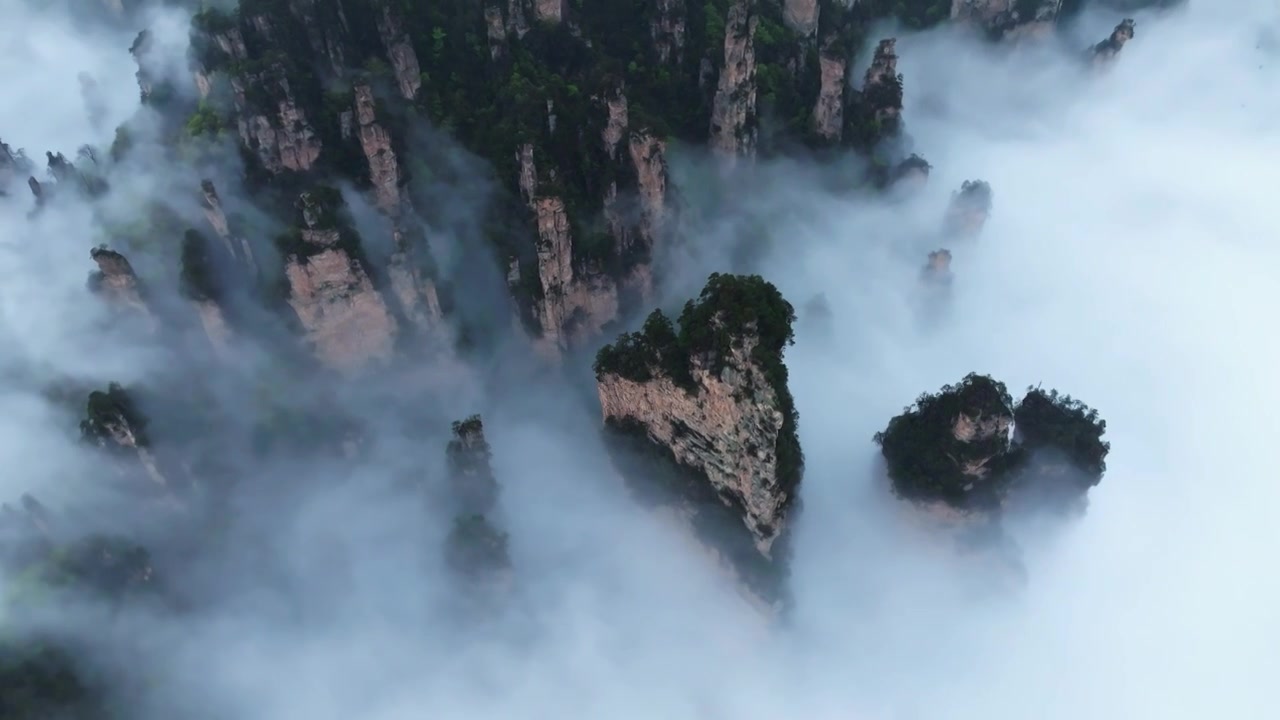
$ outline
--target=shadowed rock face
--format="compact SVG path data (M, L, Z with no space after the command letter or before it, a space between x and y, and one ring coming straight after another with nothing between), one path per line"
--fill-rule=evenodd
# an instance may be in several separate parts
M964 181L959 191L953 193L944 220L944 233L949 237L972 238L978 235L988 219L992 205L992 193L989 184L982 180Z
M639 496L681 508L712 547L719 551L752 591L771 603L782 597L778 579L784 572L785 554L777 545L786 532L803 465L795 432L795 416L781 361L782 348L790 341L794 312L773 286L756 277L713 276L702 296L681 315L679 333L660 311L652 314L641 332L625 335L601 350L596 363L597 384L605 424L613 437L625 438L632 447L667 464L656 475L670 478L659 482L624 458L619 464Z
M922 277L927 284L946 287L950 285L953 279L951 268L952 255L948 249L940 249L929 253L927 262L922 272Z
M1088 54L1095 65L1104 65L1113 61L1128 41L1134 38L1136 24L1133 19L1125 19L1117 25L1109 37L1091 48Z
M482 419L477 415L452 424L453 437L446 450L450 496L453 508L454 519L445 544L445 559L448 566L462 578L499 588L506 586L510 580L511 561L508 550L508 535L497 528L493 521L500 489L490 464L491 449L485 437Z
M1101 480L1109 445L1100 439L1106 426L1091 409L1067 396L1032 388L1016 406L1004 385L986 376L971 374L958 384L920 397L909 410L891 420L885 431L876 434L895 493L915 503L955 513L989 516L1032 495L1038 501L1048 498L1061 505L1076 501Z

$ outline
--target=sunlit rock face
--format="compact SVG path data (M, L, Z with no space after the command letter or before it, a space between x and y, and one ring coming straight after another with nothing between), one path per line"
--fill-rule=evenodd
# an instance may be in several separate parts
M660 311L652 314L641 332L625 335L599 352L595 368L604 421L623 458L625 445L657 462L659 481L624 458L619 464L637 494L650 501L678 507L753 593L771 603L781 601L786 557L784 542L803 464L795 429L795 415L781 360L782 348L791 341L794 312L773 286L756 277L713 276L703 294L681 314L679 332Z
M98 265L98 271L91 274L88 283L90 290L107 300L110 305L141 321L143 327L153 331L158 328L158 320L145 300L141 284L132 266L123 254L101 246L90 250L91 259Z
M384 361L391 358L399 328L357 254L359 241L350 227L340 219L341 198L333 191L304 193L299 202L303 225L288 237L285 271L289 287L288 303L295 312L318 359L331 368L348 372L361 369L374 361Z
M1015 405L1004 384L982 375L971 374L955 385L943 387L938 393L922 395L910 409L891 420L887 428L877 435L894 493L942 518L987 520L1010 508L1049 503L1056 509L1069 508L1081 502L1086 491L1101 481L1110 444L1100 440L1106 427L1094 411L1068 396L1033 388Z
M730 7L726 16L723 55L724 60L714 98L710 126L710 142L712 150L729 162L740 156L750 157L754 155L756 136L754 125L756 112L757 89L754 38L759 21L752 4L746 0L738 0Z

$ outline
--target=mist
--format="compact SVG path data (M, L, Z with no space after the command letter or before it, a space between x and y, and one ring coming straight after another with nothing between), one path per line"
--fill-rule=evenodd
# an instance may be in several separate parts
M254 383L268 383L285 402L358 418L371 438L356 458L234 457L233 521L202 554L150 544L160 572L185 589L186 612L125 611L103 635L144 637L133 668L148 680L136 718L598 718L888 720L1271 717L1270 680L1280 666L1280 576L1272 568L1280 543L1272 518L1280 500L1268 447L1280 394L1274 326L1280 174L1280 56L1274 44L1280 13L1266 0L1194 4L1171 14L1136 13L1137 36L1103 72L1081 66L1078 49L1106 36L1119 17L1102 9L1085 14L1065 44L993 49L949 29L898 35L907 133L933 166L927 186L895 200L826 190L817 171L795 161L762 163L727 205L682 191L697 219L654 305L671 307L694 295L710 271L758 272L777 285L801 316L787 361L806 459L790 584L796 607L782 623L764 619L679 521L634 502L609 462L584 357L536 374L511 337L468 359L470 374L429 397L390 404L395 378L335 389L248 339L250 363L217 382L217 413L231 418L227 438L249 433ZM91 247L104 239L100 216L78 200L35 214L23 187L0 199L0 330L8 348L0 381L0 457L11 472L0 480L5 502L29 491L52 507L91 502L107 479L75 432L83 400L65 407L45 397L50 383L174 383L176 349L107 321L104 305L84 288ZM1108 471L1081 518L1028 518L1007 524L1014 560L959 550L888 491L871 436L917 397L974 371L991 374L1017 392L1042 382L1088 402L1107 420ZM5 67L25 68L0 105L0 139L29 153L42 179L42 153L110 143L114 128L140 109L128 31L79 30L57 11L18 11L0 32ZM450 420L482 412L501 491L498 520L510 536L515 590L491 612L473 613L445 572L438 550L449 524L404 492L398 480L440 476ZM470 159L454 160L449 172L469 177L435 232L466 309L494 333L503 312L471 260L489 181ZM977 239L945 241L940 230L950 194L970 178L992 184L994 211ZM956 281L939 316L922 309L918 276L929 250L950 249ZM198 190L198 177L182 169L133 163L116 167L111 182L157 194L179 177ZM706 159L694 149L671 159L676 185L701 176ZM833 312L828 331L805 324L805 303L821 292ZM99 122L90 122L78 75L91 74L102 97ZM737 245L747 225L769 238L763 251L742 255ZM57 621L92 628L93 613L66 611ZM129 524L115 497L109 525ZM128 200L108 200L107 214L137 207ZM234 186L218 186L230 203L245 201Z

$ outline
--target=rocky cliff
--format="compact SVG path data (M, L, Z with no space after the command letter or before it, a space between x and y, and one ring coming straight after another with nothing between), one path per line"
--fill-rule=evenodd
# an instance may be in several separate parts
M511 565L508 549L508 535L497 528L493 520L498 498L499 486L490 465L491 449L485 437L482 420L478 415L453 423L453 437L448 444L446 452L451 503L454 520L445 545L445 561L453 571L470 580L505 581Z
M147 431L148 421L129 392L119 384L111 383L106 391L95 391L90 394L87 402L85 419L80 422L81 435L84 440L111 452L114 456L128 460L118 466L121 474L132 475L135 468L141 468L145 476L167 492L174 490L167 472L163 471L151 449L151 444Z
M88 285L90 290L106 299L109 303L133 316L141 319L144 326L153 330L158 327L158 321L145 300L141 284L132 266L124 255L100 245L90 251L91 259L98 265L98 270L90 274Z
M285 272L288 284L288 300L318 358L327 366L342 371L358 371L371 362L388 360L392 354L399 328L384 299L375 287L363 260L358 238L348 222L343 219L341 197L333 190L302 193L298 202L300 226L279 240L285 258Z
M1010 38L1029 35L1042 35L1050 31L1059 18L1064 4L1063 0L953 0L951 14L953 20L975 26L993 38Z
M1032 388L1016 405L1003 384L986 376L971 374L956 385L944 387L939 393L922 395L907 411L891 420L887 428L876 436L895 492L908 501L963 514L988 517L1011 505L1048 500L1060 507L1077 501L1103 477L1109 444L1101 440L1106 425L1094 411L1067 396Z
M964 239L976 237L981 231L990 215L993 195L989 184L981 180L963 181L961 188L953 193L943 221L944 236Z
M804 462L796 434L796 415L781 354L792 339L793 310L773 286L757 276L713 275L697 301L688 304L679 319L679 329L659 310L651 314L640 332L623 335L598 353L595 370L605 425L615 435L670 463L663 473L672 477L667 483L627 468L627 460L619 462L638 495L682 509L711 546L719 551L752 591L772 603L781 597L779 578L785 574L785 550L781 545L795 501Z
M1091 48L1088 52L1089 59L1096 65L1106 64L1114 60L1126 43L1134 37L1136 25L1134 19L1125 19L1117 25L1109 37Z
M755 151L756 133L755 123L757 93L754 39L759 20L755 12L755 3L750 0L738 0L730 6L725 22L725 33L723 43L723 61L714 98L710 121L710 144L712 149L724 158L731 160L739 156L751 156Z

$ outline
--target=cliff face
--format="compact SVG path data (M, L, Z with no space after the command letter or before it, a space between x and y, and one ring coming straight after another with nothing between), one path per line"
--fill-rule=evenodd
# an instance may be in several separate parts
M761 370L748 359L757 341L753 337L734 351L719 372L704 362L694 360L691 370L696 393L686 393L669 378L659 377L642 383L607 374L597 385L605 422L615 424L638 423L643 426L650 441L669 449L677 462L705 473L712 488L741 506L744 524L752 534L757 550L768 558L774 540L784 526L784 513L792 498L778 483L778 461L775 449L784 419L777 398Z
M401 201L401 180L398 159L393 149L390 134L378 122L372 88L366 84L359 84L354 87L355 105L355 117L358 124L359 141L369 166L370 179L376 204L383 212L394 215L399 212Z
M1058 19L1063 4L1063 0L953 0L951 14L953 20L974 25L993 38L1007 38L1033 34L1042 34L1048 31Z
M319 157L322 149L322 144L306 113L300 106L293 94L283 65L276 64L256 73L234 77L231 81L238 116L236 120L238 131L243 145L255 153L259 161L267 171L277 174L286 170L298 172L311 170ZM253 98L261 94L261 99Z
M810 37L817 33L820 8L818 0L783 0L783 17L787 26L802 37Z
M83 439L120 456L131 458L159 488L172 489L168 474L162 471L151 450L149 437L146 430L148 422L129 393L120 385L111 383L106 391L94 391L89 395L86 411L86 418L79 424ZM131 467L123 466L120 471L128 474Z
M1104 65L1113 61L1128 41L1133 39L1136 25L1134 19L1125 19L1117 25L1109 37L1091 48L1088 53L1091 60L1095 65Z
M796 433L796 418L781 357L784 346L791 341L794 312L773 286L758 277L712 276L698 301L685 307L678 331L660 311L652 313L641 332L625 335L599 352L595 367L604 423L617 436L666 460L668 467L656 474L684 477L667 482L628 467L628 460L619 460L624 473L640 495L683 509L711 546L717 548L750 589L771 603L781 598L778 579L785 571L785 555L776 545L786 532L803 466Z
M233 235L229 222L214 183L205 178L201 183L202 196L201 203L206 219L224 246L229 257L242 266L249 277L256 278L259 272L252 247L248 240L241 236Z
M352 244L344 235L353 232L337 220L331 199L304 194L299 201L303 225L286 251L285 271L289 286L288 302L295 312L318 358L329 367L345 371L358 370L374 360L385 360L391 357L399 327L359 258L353 253Z
M880 40L874 55L872 62L864 77L863 92L871 108L875 121L883 128L886 135L895 134L900 123L903 106L902 78L897 72L896 38Z
M825 140L838 142L842 137L847 79L847 60L841 55L836 53L830 48L825 48L819 58L820 68L820 91L813 111L814 131Z
M143 319L147 327L154 330L157 326L157 320L144 299L140 282L131 265L124 255L103 247L91 249L90 256L100 269L89 276L89 286L91 290L107 299L110 303Z
M421 68L410 37L405 30L404 20L397 8L397 4L389 0L378 0L375 4L380 6L377 11L377 31L391 64L400 93L405 99L413 100L421 87Z
M651 39L659 62L663 64L679 64L683 59L687 30L685 17L686 9L686 0L657 0L650 26Z
M801 142L868 149L892 132L901 107L876 95L877 109L851 113L847 61L880 8L805 0L766 4L744 0L707 8L679 0L660 0L642 7L606 2L572 7L563 0L443 0L430 8L384 0L242 0L234 12L205 9L193 21L194 73L211 118L236 129L251 161L251 176L267 184L288 184L290 193L331 174L369 187L374 202L409 239L407 256L422 252L408 216L415 189L401 151L400 123L423 115L493 165L506 192L523 198L527 212L517 226L494 231L525 325L552 354L586 338L629 309L623 298L647 296L653 281L652 261L672 228L673 197L665 157L671 138L709 145L724 158L750 157ZM387 267L401 305L408 308L406 274ZM785 119L758 148L759 116ZM426 278L416 304L431 308L432 278ZM373 97L382 84L397 89L396 97ZM231 88L229 107L219 106L222 86Z
M485 437L482 420L478 415L453 423L453 437L446 449L451 505L454 520L445 545L446 564L462 578L471 581L481 581L488 585L506 586L510 581L511 562L508 550L508 535L497 528L492 520L500 490L490 464L491 449Z
M751 156L754 152L756 137L755 120L757 92L754 38L758 23L751 0L737 0L729 9L726 17L723 47L723 62L714 99L710 124L710 144L712 149L724 158L732 159L738 156Z
M959 190L953 193L944 220L944 232L946 236L957 238L974 238L981 232L989 216L992 205L992 192L989 184L982 180L964 181Z

